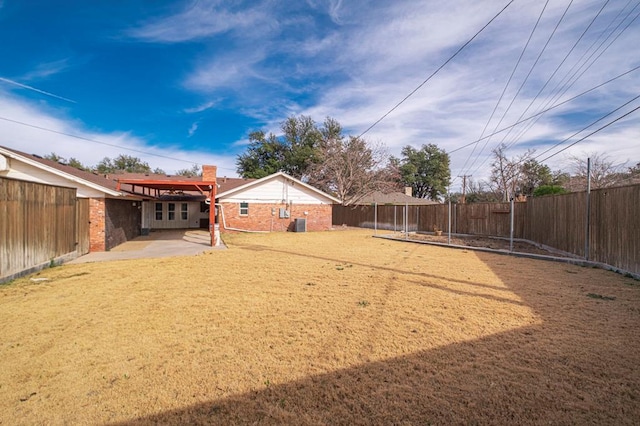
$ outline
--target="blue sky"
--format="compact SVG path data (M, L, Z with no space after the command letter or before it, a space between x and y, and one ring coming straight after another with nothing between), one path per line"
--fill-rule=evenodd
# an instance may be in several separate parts
M507 4L508 0L475 1L397 0L390 2L356 0L244 1L38 1L0 0L0 145L42 155L53 152L94 165L106 156L134 155L170 173L192 166L189 162L219 165L219 175L235 176L235 157L246 148L248 132L259 129L278 133L281 121L292 115L309 115L319 122L329 115L341 122L349 134L359 135L425 80ZM509 143L508 155L518 155L530 148L541 153L640 94L640 69L544 114L531 127L518 127L476 144L472 142L640 66L640 5L638 0L554 0L516 0L467 47L399 107L363 136L371 142L386 144L389 153L398 156L402 147L434 143L451 153L453 175L472 174L476 180L489 175L490 151L501 142ZM569 155L606 154L617 164L631 165L640 161L640 110L546 161L553 169L568 168ZM609 117L538 158L544 158L640 105L637 99ZM30 127L25 124L106 143L110 146Z

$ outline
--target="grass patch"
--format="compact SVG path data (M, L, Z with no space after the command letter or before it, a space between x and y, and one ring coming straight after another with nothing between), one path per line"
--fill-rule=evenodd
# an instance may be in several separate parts
M0 288L0 424L82 424L477 424L566 424L627 424L640 417L640 339L637 333L640 288L628 286L628 278L599 269L582 269L578 281L563 264L477 252L467 253L436 246L414 245L371 238L371 231L346 231L320 233L246 234L224 235L228 248L202 256L66 265L46 271L47 284L33 285L26 276ZM584 293L614 296L617 303L593 303Z

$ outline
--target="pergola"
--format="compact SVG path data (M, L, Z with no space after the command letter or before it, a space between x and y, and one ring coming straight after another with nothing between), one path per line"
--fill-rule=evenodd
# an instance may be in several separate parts
M124 190L127 192L145 197L158 198L162 195L162 191L181 192L198 192L206 196L210 204L215 204L216 186L216 181L175 180L145 179L125 179L117 179L117 191L123 191L122 185L128 185L132 188ZM215 246L216 242L214 233L215 215L215 208L209 208L209 228L211 239L211 246Z

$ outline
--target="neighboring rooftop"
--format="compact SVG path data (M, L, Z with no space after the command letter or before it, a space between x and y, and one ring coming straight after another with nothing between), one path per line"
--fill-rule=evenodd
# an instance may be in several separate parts
M361 199L357 204L361 205L376 204L392 204L403 205L407 204L412 205L422 205L439 204L438 202L431 200L420 198L411 197L401 192L396 192L384 193L377 191Z

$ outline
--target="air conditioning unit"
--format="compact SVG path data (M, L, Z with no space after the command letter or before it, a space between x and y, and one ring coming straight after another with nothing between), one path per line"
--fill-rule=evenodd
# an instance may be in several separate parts
M294 221L294 232L306 232L306 219L304 218L296 218Z

